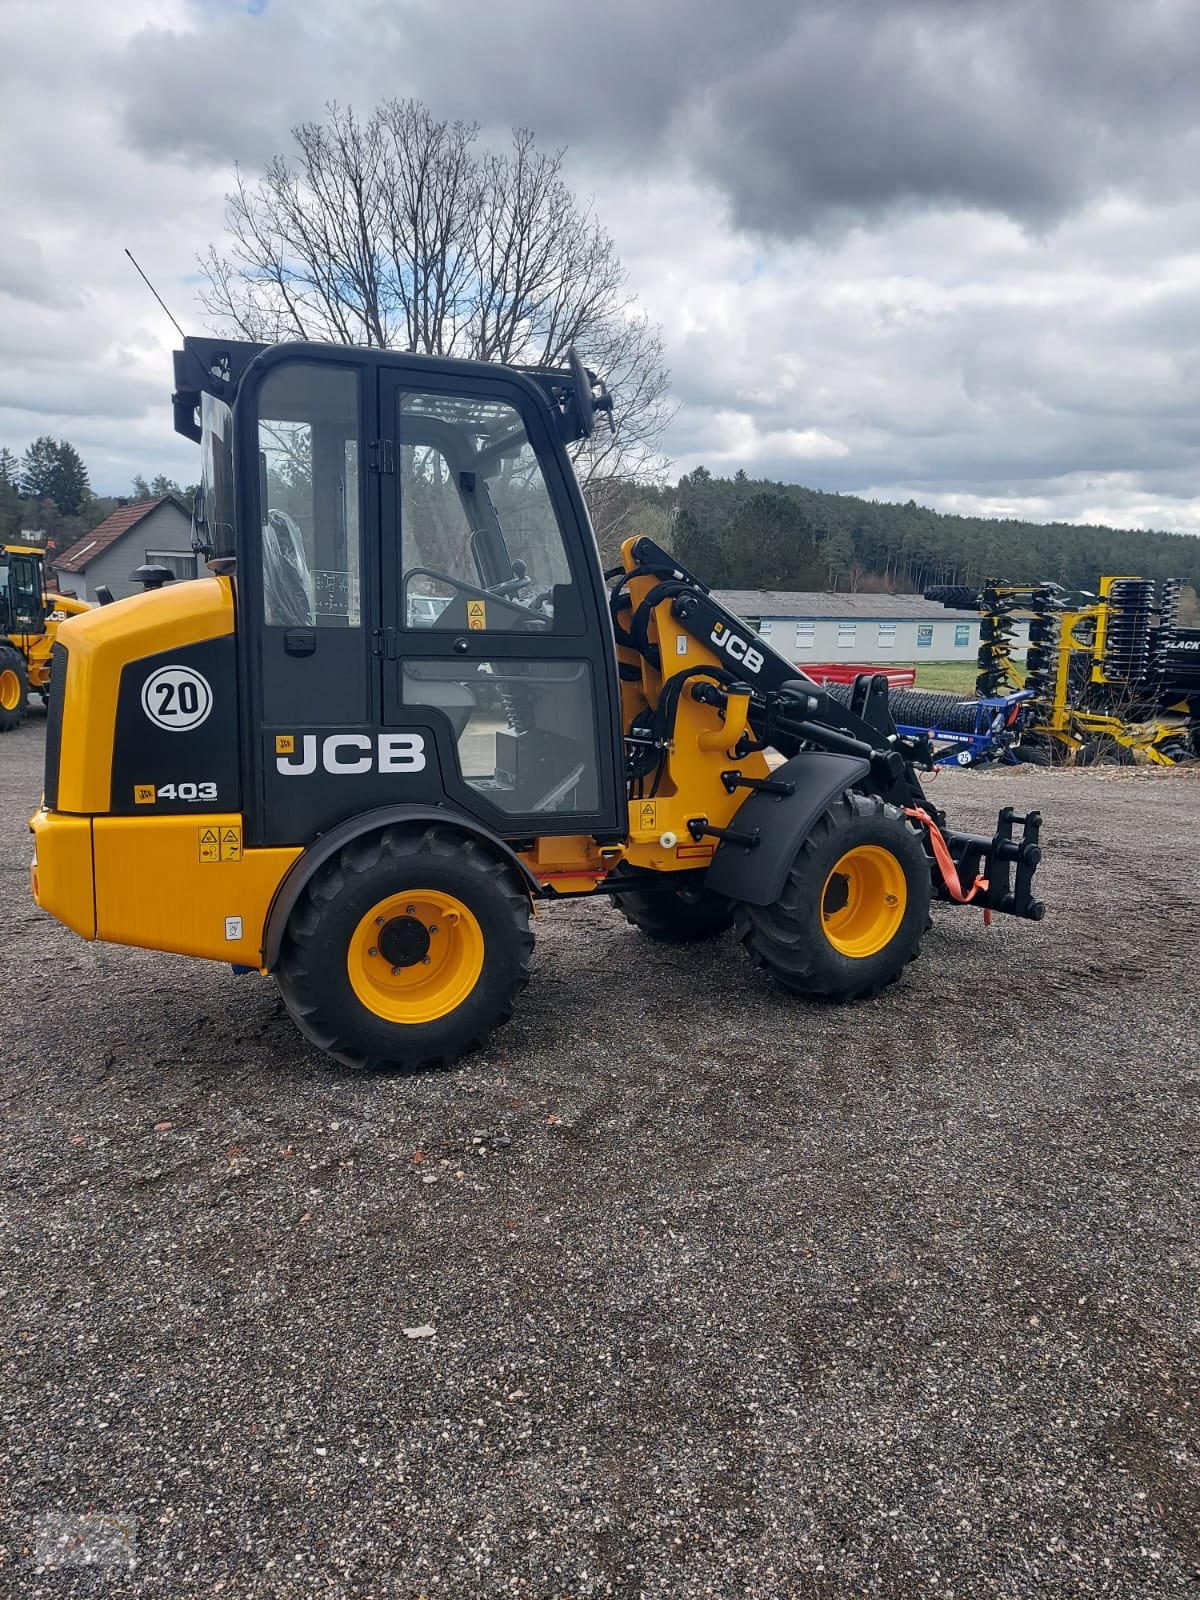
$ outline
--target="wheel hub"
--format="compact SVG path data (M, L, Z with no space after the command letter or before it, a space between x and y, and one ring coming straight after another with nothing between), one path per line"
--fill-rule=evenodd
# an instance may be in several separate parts
M849 878L847 874L835 871L830 877L825 888L823 900L823 915L827 918L844 909L849 904Z
M821 906L825 936L840 954L855 959L866 959L883 951L897 934L903 921L907 902L907 888L903 866L894 853L878 844L851 847L835 864L823 887Z
M346 956L348 976L357 999L378 1018L395 1024L418 1025L444 1018L464 1002L473 991L483 969L485 951L483 929L471 908L454 894L436 887L416 887L387 895L365 913L351 937Z
M411 967L423 961L429 952L431 940L429 930L416 916L404 915L390 919L379 931L377 947L382 958L393 968Z

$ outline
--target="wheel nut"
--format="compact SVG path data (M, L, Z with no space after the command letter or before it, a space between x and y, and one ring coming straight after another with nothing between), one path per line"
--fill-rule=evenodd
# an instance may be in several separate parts
M392 975L399 975L402 969L398 966L393 966L391 969Z
M431 936L438 934L438 929L437 925L429 925L428 931Z
M378 955L378 951L377 947L370 947L368 953L370 957L374 957Z
M897 904L897 896L890 894L885 895L885 901L889 906L893 906Z
M410 916L415 915L415 906L410 904L411 905L406 906L406 914Z
M383 926L385 920L382 916L378 916L375 920L377 926Z
M422 964L427 965L431 964L431 957L427 955L422 959Z

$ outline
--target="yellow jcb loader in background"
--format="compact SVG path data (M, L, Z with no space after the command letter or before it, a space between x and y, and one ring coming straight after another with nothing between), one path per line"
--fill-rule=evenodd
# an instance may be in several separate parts
M176 358L175 427L202 447L196 538L211 575L126 599L63 624L55 646L43 805L35 815L34 898L82 936L216 959L274 976L299 1029L350 1066L446 1064L508 1018L529 974L532 909L557 899L606 894L649 936L687 941L735 930L750 957L792 993L838 1000L871 995L897 979L918 952L933 898L1037 920L1038 815L1002 810L993 837L950 832L915 773L929 751L897 736L883 676L862 676L847 707L802 675L649 538L626 540L619 567L605 575L567 449L611 411L612 399L575 357L564 371L524 370L379 350L188 339Z
M49 703L52 647L60 620L90 610L86 603L51 592L46 585L43 550L36 547L9 545L0 547L0 733L14 729L27 715L29 690L37 691L44 702Z

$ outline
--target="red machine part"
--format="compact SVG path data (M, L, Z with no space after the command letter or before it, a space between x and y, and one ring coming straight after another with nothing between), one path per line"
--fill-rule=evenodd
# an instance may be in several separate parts
M878 663L862 664L836 662L810 664L798 663L809 677L820 683L853 684L857 676L864 673L885 676L891 689L915 686L917 668L913 667L888 667Z

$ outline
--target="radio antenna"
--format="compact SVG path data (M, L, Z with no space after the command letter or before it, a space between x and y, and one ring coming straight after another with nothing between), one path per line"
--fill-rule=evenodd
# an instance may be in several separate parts
M181 340L186 340L183 330L129 249L125 247L125 253L160 307L176 329L180 336Z

